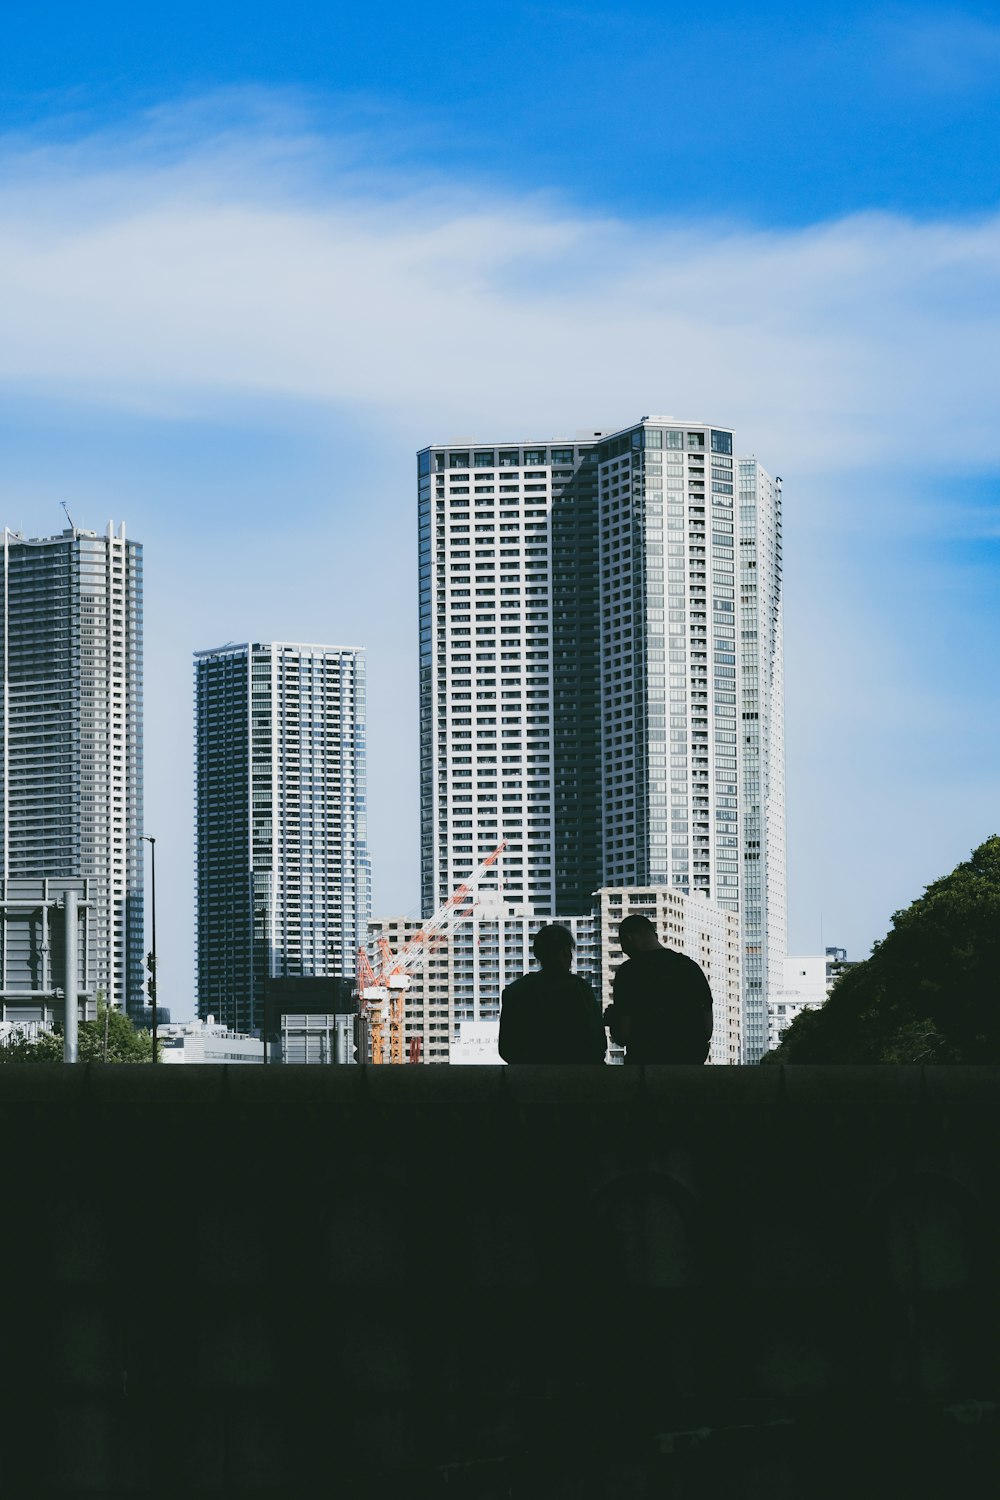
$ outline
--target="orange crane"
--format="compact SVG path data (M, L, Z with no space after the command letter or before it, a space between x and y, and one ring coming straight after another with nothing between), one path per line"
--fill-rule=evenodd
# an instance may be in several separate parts
M393 953L387 939L378 939L378 965L373 966L363 947L358 952L357 989L360 1013L368 1015L372 1063L384 1062L384 1005L389 1002L390 1063L404 1062L404 1018L405 996L414 972L421 966L430 940L451 930L458 922L472 913L475 890L483 876L497 862L506 846L504 839L453 892L434 914L397 953ZM412 1046L409 1059L414 1060Z

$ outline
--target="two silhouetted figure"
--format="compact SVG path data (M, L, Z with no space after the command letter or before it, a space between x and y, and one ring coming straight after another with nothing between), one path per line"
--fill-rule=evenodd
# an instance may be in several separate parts
M541 968L511 983L502 994L499 1052L507 1063L600 1063L606 1055L605 1022L614 1041L626 1049L626 1063L705 1063L712 1032L712 995L702 968L684 954L660 945L654 924L641 914L625 918L619 926L619 940L628 960L616 972L613 989L614 999L603 1019L591 985L571 972L574 944L571 932L556 923L542 927L532 945Z

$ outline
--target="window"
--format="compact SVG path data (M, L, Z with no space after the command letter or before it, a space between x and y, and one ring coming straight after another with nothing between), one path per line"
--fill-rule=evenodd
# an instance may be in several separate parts
M546 462L546 449L524 449L524 464L528 466L542 464Z
M469 452L452 452L450 455L450 468L455 469L467 469L469 466Z
M678 430L667 430L664 435L665 439L664 446L668 449L683 449L683 433Z
M551 463L558 465L573 464L573 448L553 448L551 451Z
M726 454L732 454L732 435L726 432L711 430L711 449L713 453Z
M494 453L492 449L488 451L476 451L474 454L474 466L477 468L492 468L494 465Z
M687 446L689 450L704 450L705 446L705 436L703 432L691 432L689 431L687 435Z

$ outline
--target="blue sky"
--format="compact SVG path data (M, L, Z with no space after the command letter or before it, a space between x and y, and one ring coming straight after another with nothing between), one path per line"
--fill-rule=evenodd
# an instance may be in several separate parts
M785 479L790 935L797 952L835 940L864 955L896 909L999 826L997 762L1000 286L1000 21L985 7L726 5L508 5L502 12L442 3L413 7L32 5L8 0L0 16L0 498L5 522L35 535L60 528L64 498L80 525L122 518L147 548L147 823L161 854L162 991L179 1016L192 1010L190 651L225 640L275 635L369 646L372 842L377 909L415 911L417 856L412 452L424 442L473 433L485 440L628 422L650 410L718 420Z

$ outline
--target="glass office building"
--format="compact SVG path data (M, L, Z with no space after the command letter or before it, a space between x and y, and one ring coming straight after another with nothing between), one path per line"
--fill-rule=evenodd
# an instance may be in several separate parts
M370 866L366 842L365 661L361 650L298 643L274 642L231 645L195 654L198 1013L203 1018L211 1014L236 1032L260 1030L269 978L354 976L357 949L366 940L370 906Z
M96 990L139 1022L144 1015L142 805L142 547L109 524L106 535L71 527L54 537L28 539L5 528L2 585L2 729L0 833L3 877L88 879L92 904L86 918L89 972Z

